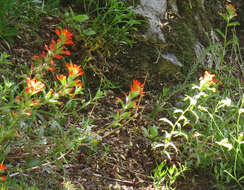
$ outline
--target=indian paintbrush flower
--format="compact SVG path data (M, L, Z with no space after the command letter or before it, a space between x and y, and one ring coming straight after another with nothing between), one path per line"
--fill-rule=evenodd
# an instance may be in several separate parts
M76 81L75 79L76 85L76 86L80 87L84 86L83 85L81 81L77 79Z
M70 32L66 29L62 30L56 29L56 31L55 31L58 36L62 39L64 36L65 38L65 44L69 45L73 44L73 42L71 38L72 37L72 33ZM60 41L59 39L58 41Z
M6 181L7 180L6 177L2 176L0 177L1 181Z
M236 9L234 6L235 5L230 4L226 4L228 5L225 5L226 9L230 16L234 17L237 16Z
M9 168L2 163L0 163L0 170L5 170Z
M143 90L144 84L141 83L137 80L133 80L133 83L130 88L131 88L131 92L129 93L134 94L135 93L137 95L142 95L146 92L143 92Z
M84 72L83 72L81 67L75 64L69 63L71 64L66 64L66 66L68 69L69 75L72 76L77 77L84 74Z
M0 172L2 170L3 171L7 169L8 169L8 167L4 165L2 164L4 163L0 163ZM0 177L1 181L6 181L7 180L6 177L2 176Z
M56 75L57 79L61 81L66 80L66 76L62 74L58 74Z
M45 88L45 86L42 82L38 81L35 79L27 78L26 80L27 88L25 90L26 93L31 93L29 94L33 95L42 91L43 88Z
M199 90L202 91L207 89L211 86L212 86L218 82L218 79L215 78L215 74L211 74L210 72L206 71L205 70L204 76L199 78L200 82ZM213 90L215 89L211 89L209 90Z

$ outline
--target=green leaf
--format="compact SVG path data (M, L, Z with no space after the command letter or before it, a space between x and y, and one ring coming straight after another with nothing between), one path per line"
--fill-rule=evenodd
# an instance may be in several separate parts
M158 136L158 130L156 126L151 126L150 129L151 137L154 138Z
M173 127L174 125L171 121L166 118L160 118L159 121L163 121L167 123L171 126Z
M150 138L150 136L146 128L144 127L142 127L142 129L144 133L147 138Z
M227 25L227 27L234 26L239 26L240 24L240 23L236 21L237 22L232 22Z
M227 23L229 20L228 16L225 14L220 14Z
M228 41L224 44L224 47L226 47L234 43L233 39L232 39Z
M96 33L95 31L90 28L89 28L85 30L84 29L83 33L88 36L93 35L97 34Z
M164 87L161 95L163 97L165 97L168 93L170 89L171 88Z
M121 118L126 119L130 119L131 117L129 112L126 112L122 114L121 117Z
M73 16L73 20L80 22L83 22L89 19L90 18L86 15L81 14L79 15Z
M224 39L225 39L225 35L224 34L221 30L217 29L216 28L216 32Z
M30 168L36 166L40 163L40 160L39 159L35 159L33 160L32 160L26 163L26 168Z

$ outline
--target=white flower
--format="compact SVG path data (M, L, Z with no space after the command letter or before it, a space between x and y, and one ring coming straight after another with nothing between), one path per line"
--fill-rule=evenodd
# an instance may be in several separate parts
M221 102L219 102L225 106L231 106L231 99L227 98L223 100Z
M222 140L218 142L217 140L216 142L217 144L224 147L228 149L229 152L233 147L232 144L229 143L227 138L224 139L222 139Z

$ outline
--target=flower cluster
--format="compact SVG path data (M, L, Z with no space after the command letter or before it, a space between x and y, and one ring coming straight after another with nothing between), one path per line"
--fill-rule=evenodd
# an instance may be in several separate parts
M3 171L7 169L8 168L4 165L2 164L4 163L0 163L0 171ZM6 181L7 180L5 176L0 176L0 180L2 181Z
M225 5L225 6L228 13L232 18L236 16L237 16L236 9L234 6L235 5L229 4Z
M136 80L133 80L133 84L131 86L131 92L129 93L134 93L135 95L138 94L142 95L146 92L143 92L143 90L144 84L143 84Z
M62 74L56 74L56 78L62 85L56 85L55 89L51 89L46 93L45 89L46 85L42 82L43 70L44 68L48 71L56 71L54 59L63 59L62 55L70 55L70 51L66 49L65 45L73 45L72 37L72 33L65 29L63 30L56 29L56 34L58 35L58 39L56 41L52 38L50 45L45 45L45 50L38 56L34 56L33 59L36 63L31 66L31 73L32 77L26 78L26 87L24 92L27 96L20 97L16 95L15 101L20 107L19 113L24 115L31 116L32 114L32 107L36 107L44 104L49 102L54 103L63 104L57 100L64 96L69 96L73 97L78 94L81 94L82 87L83 85L80 79L76 78L80 76L84 74L84 73L81 67L71 62L65 66L68 68L69 77ZM35 96L41 92L45 96L42 98ZM14 118L15 117L19 114L14 114Z
M70 51L66 49L65 45L71 45L73 44L72 37L72 33L70 32L66 29L62 30L56 29L56 34L58 35L59 39L56 41L52 38L50 45L45 45L45 49L40 56L36 56L35 55L34 60L44 62L47 66L44 68L49 71L54 71L56 70L54 61L53 60L54 58L58 59L62 59L62 55L70 55ZM65 64L68 70L69 75L68 77L62 74L56 74L56 78L60 81L61 85L60 89L57 89L58 93L54 94L52 93L56 90L49 91L46 96L46 99L50 99L52 94L54 99L58 99L61 96L71 95L73 97L81 91L80 87L84 86L80 80L76 78L84 74L81 67L77 65L70 62L69 64ZM28 92L32 94L32 95L41 91L45 86L44 84L34 79L27 78L27 83L26 81L27 86L26 90L27 94ZM73 90L77 88L75 91Z
M62 96L70 95L70 96L74 97L75 95L76 94L80 92L82 85L83 87L82 81L76 78L84 74L81 67L75 64L69 63L71 64L66 64L66 66L68 70L69 75L68 77L62 74L57 74L56 77L60 82L62 86L62 89L59 90L59 95ZM76 87L76 91L74 92L75 87Z
M72 45L73 43L71 36L72 38L72 33L70 32L66 29L62 30L56 29L56 34L58 35L59 39L56 41L52 38L51 42L49 46L47 45L44 46L46 51L44 51L38 56L34 56L33 58L39 65L42 63L44 63L48 65L43 65L40 67L44 66L47 71L55 71L55 63L53 59L55 58L60 60L61 59L64 57L61 55L70 55L70 51L68 50L67 49L65 45Z
M231 1L227 1L229 2L229 4L227 4L225 6L227 13L219 13L221 17L222 16L223 17L225 21L229 23L233 18L237 16L236 9L234 5L232 4L231 3L230 5Z
M42 91L43 88L45 88L45 86L42 82L38 81L35 79L27 78L26 80L27 88L25 90L26 93L31 93L29 94L33 95Z
M137 105L137 102L139 102L136 98L136 97L144 95L145 93L143 90L144 84L141 83L137 80L133 80L133 82L130 88L131 89L128 95L126 93L125 95L126 99L125 102L120 98L118 97L116 98L120 103L122 107L120 110L117 110L117 113L114 120L114 123L118 123L123 119L131 119L131 116L133 108L137 110L139 107L138 103Z
M218 82L218 79L215 78L215 74L212 74L207 71L205 71L204 76L199 78L200 82L199 90L202 91L207 89L211 86L212 86Z
M66 64L66 66L68 69L69 75L72 76L77 77L84 74L84 72L83 72L81 67L77 65L70 63L72 64Z
M72 33L70 32L66 29L60 31L59 29L56 29L55 33L56 31L56 33L60 38L61 39L57 41L60 42L61 40L65 40L64 41L63 43L69 45L70 45L74 44L72 40Z
M57 40L52 39L50 44L44 46L44 51L38 56L33 56L33 64L31 65L30 72L26 78L24 82L24 87L21 93L20 93L15 96L14 103L15 104L10 112L10 118L11 126L15 131L15 125L16 127L20 120L24 120L30 116L34 115L33 118L35 117L34 112L42 106L52 104L58 104L62 106L64 103L59 100L65 96L72 97L72 98L79 94L83 94L83 85L80 78L84 73L81 67L71 62L66 65L68 75L56 73L55 62L63 58L64 55L70 55L70 51L66 47L65 45L73 45L72 37L72 33L67 30L61 30L57 29L55 33L59 36ZM45 81L45 70L53 72L51 76L56 76L55 82L49 85ZM2 163L0 163L0 174L8 168ZM17 129L15 134L12 136L22 138L22 135L19 134ZM0 181L7 181L6 177L0 175ZM6 134L4 130L2 134ZM7 134L6 138L10 135Z

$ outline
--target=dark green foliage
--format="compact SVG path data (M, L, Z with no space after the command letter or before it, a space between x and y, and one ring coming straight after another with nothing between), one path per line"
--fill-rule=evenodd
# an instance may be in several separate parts
M9 1L4 0L0 0L0 33L0 37L1 39L5 39L9 41L12 41L12 37L16 35L17 33L17 29L14 27L12 22L11 21L11 15L12 15L11 11L14 7L16 4L17 0L7 0Z

